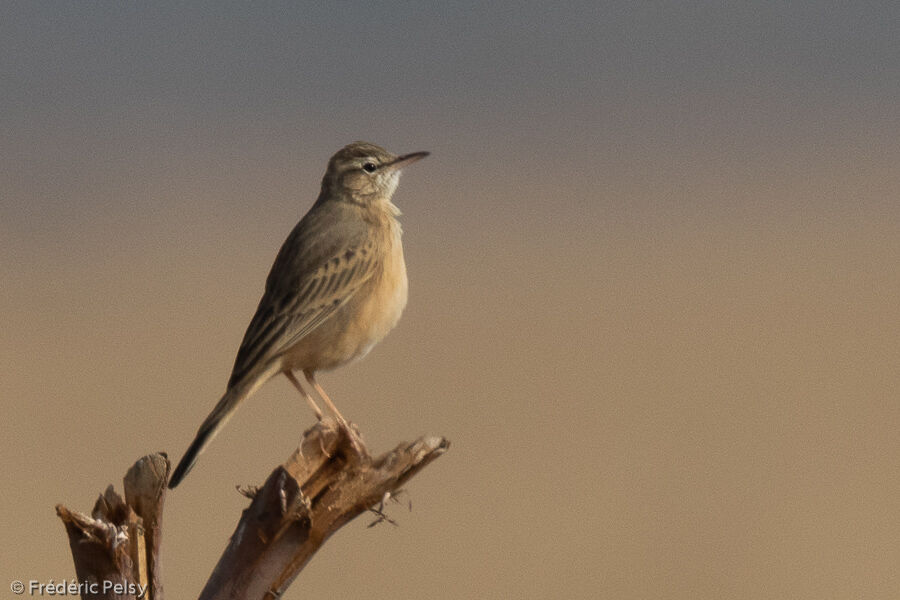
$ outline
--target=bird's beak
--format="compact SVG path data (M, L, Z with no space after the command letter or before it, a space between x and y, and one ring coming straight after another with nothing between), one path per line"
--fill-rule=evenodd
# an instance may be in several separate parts
M410 164L428 156L431 153L422 151L424 152L417 152L404 155L397 158L393 161L384 166L390 170L399 170Z

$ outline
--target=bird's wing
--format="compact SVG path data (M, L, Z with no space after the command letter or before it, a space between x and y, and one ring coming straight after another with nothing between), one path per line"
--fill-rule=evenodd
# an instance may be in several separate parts
M349 244L338 250L317 268L295 274L278 271L292 267L287 260L276 260L264 295L242 341L229 382L229 388L257 366L267 362L290 348L329 317L336 310L351 298L358 289L374 275L376 264L373 241L359 238L357 243Z

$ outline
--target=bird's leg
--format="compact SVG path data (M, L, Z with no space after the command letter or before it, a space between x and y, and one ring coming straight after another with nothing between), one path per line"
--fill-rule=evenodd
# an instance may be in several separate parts
M325 402L328 408L335 416L342 426L347 426L347 420L343 417L329 397L315 379L313 371L304 371L305 376L310 385L312 386Z
M311 395L302 387L300 383L294 375L291 370L285 370L284 374L298 390L308 403L314 412L320 422L323 418L323 413L315 402Z
M347 420L343 417L329 397L315 379L314 372L310 371L303 371L307 380L325 402L329 410L334 414L342 428L346 431L355 450L360 454L367 455L365 448L355 431L350 426Z

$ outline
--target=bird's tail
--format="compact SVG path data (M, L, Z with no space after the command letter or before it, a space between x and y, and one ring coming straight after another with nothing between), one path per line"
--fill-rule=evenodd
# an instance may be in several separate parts
M271 367L260 373L255 373L245 377L235 385L230 387L201 425L193 441L172 474L168 484L169 489L174 489L190 471L201 454L223 426L228 422L242 401L252 394L256 389L278 371Z

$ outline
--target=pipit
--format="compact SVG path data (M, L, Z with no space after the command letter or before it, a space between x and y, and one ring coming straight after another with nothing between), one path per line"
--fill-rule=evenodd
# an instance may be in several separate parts
M335 368L365 356L397 323L407 302L407 277L401 242L400 212L390 200L397 187L402 168L428 155L426 151L397 156L374 144L357 141L341 149L329 161L317 201L295 227L282 246L269 273L262 298L240 346L225 393L198 430L195 438L170 478L169 488L175 488L190 470L203 450L233 415L239 404L275 375L283 373L300 392L320 420L324 414L293 372L300 370L340 424L355 439L348 424L316 380L316 372Z

